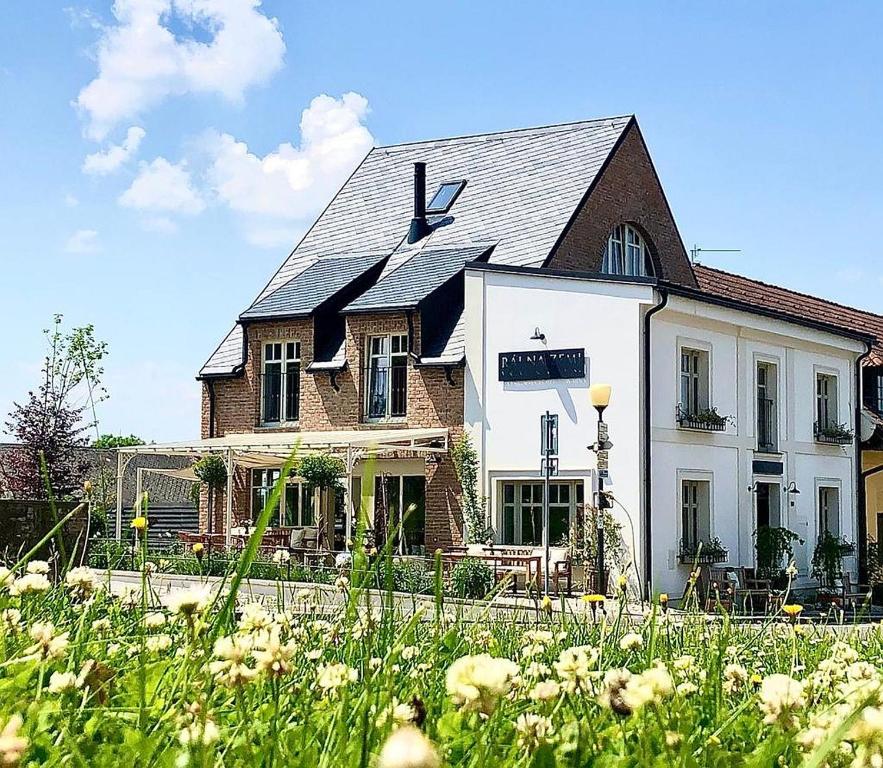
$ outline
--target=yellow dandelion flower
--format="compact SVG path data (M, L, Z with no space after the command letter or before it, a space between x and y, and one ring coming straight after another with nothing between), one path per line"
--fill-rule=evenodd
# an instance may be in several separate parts
M803 606L798 604L787 604L782 606L782 612L791 617L795 617L799 615L803 610Z
M132 519L131 527L137 531L141 532L147 529L148 523L147 518L143 516L139 516Z
M581 599L587 603L594 604L603 603L606 599L603 595L597 594L584 594Z
M197 542L192 545L192 552L198 556L202 554L204 550L204 546L201 542Z

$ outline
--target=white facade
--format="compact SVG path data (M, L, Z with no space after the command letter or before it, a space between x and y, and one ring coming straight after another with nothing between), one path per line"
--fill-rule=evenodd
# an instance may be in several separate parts
M696 489L702 539L718 538L728 551L728 565L753 567L758 503L771 522L796 532L805 542L794 549L801 576L807 578L819 523L820 488L833 527L848 540L855 541L855 445L826 445L815 440L818 375L830 376L823 383L835 422L854 430L854 365L865 346L858 341L745 311L674 295L651 320L652 589L680 595L691 568L678 560L684 538L684 488ZM515 519L536 500L522 486L540 482L540 416L548 410L559 415L559 483L569 484L572 509L577 486L588 503L596 486L595 455L586 448L595 441L597 416L588 399L588 386L603 382L613 386L612 400L604 415L612 443L609 478L604 484L618 502L615 510L639 571L644 574L645 529L643 315L662 298L650 281L590 279L531 271L466 269L466 352L465 423L482 463L481 493L487 497L490 519L499 540L520 542L526 533ZM587 374L581 379L501 383L498 374L499 353L545 349L585 349ZM712 408L729 419L723 431L689 429L678 423L678 406L683 398L682 353L694 354L702 410ZM758 412L761 399L775 402L771 445L758 446ZM763 363L769 380L758 396L758 364ZM512 488L519 497L512 507ZM544 340L532 339L538 329Z

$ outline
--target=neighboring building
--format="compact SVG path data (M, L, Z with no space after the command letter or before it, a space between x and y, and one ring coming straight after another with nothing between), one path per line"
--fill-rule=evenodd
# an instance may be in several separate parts
M366 473L364 461L351 465L350 499L365 495L372 520L415 505L417 512L406 521L402 549L417 553L461 542L460 492L450 456L422 452L469 435L481 459L480 488L499 542L539 544L543 487L539 475L539 418L547 410L559 415L559 472L550 490L551 538L561 538L597 488L596 457L585 448L595 440L596 416L587 399L589 384L611 383L614 395L605 416L613 440L608 481L638 572L656 588L678 593L690 571L679 555L700 541L720 538L733 565L754 565L752 534L758 524L787 525L807 540L796 558L805 575L819 518L814 499L824 500L824 523L844 536L856 537L857 445L822 442L835 425L856 429L855 365L870 344L872 333L718 292L712 271L692 268L637 123L633 116L380 148L372 150L203 367L202 446L241 453L229 498L218 500L213 529L250 519L259 512L281 464L254 455L265 438L265 454L300 436L312 447L350 452L373 433L387 448ZM293 479L278 524L309 525L321 500ZM340 532L352 504L342 498L332 502ZM381 484L362 480L377 473Z

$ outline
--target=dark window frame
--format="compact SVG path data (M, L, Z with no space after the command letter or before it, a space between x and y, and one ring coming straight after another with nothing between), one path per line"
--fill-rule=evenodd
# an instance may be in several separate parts
M442 182L428 202L426 206L426 213L434 215L447 213L452 207L460 195L467 184L467 180L453 180ZM433 206L433 202L442 192L447 187L452 187L456 187L449 201L443 206Z

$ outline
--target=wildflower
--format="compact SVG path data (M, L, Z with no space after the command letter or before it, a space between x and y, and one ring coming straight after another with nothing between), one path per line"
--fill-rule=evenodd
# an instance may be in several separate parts
M161 628L166 624L167 620L165 614L159 611L154 611L145 615L144 620L144 625L146 629L153 630Z
M148 519L144 516L137 516L131 521L131 526L138 534L143 533L147 529L148 525Z
M394 731L384 744L379 755L378 768L440 768L441 762L438 754L434 746L419 729L413 726L404 726Z
M17 766L23 754L28 747L29 743L27 738L17 735L23 723L22 717L16 714L11 717L0 732L0 765L7 766Z
M673 731L665 731L665 740L666 746L672 749L676 748L680 745L682 740L682 736L678 733Z
M16 632L20 628L22 617L21 613L18 609L8 608L0 612L0 623L7 632Z
M78 676L71 672L53 672L49 679L48 692L55 694L60 694L77 688Z
M419 714L414 704L403 703L394 697L388 706L377 716L376 726L381 729L390 719L394 722L396 726L408 725L414 723L418 720Z
M554 732L551 718L531 713L523 713L517 718L515 726L518 737L519 745L528 752L532 752L538 747L547 742Z
M632 675L628 680L622 693L622 697L629 708L633 711L637 710L646 705L657 705L666 697L673 693L674 687L672 680L667 670L662 666L658 664L637 675Z
M383 662L382 658L376 657L371 657L368 662L369 669L373 671L378 669L382 666Z
M553 665L557 675L562 680L565 690L571 693L580 688L585 688L592 677L592 669L596 664L598 656L598 651L590 646L577 646L563 650L558 659Z
M39 573L28 573L14 581L10 588L10 594L14 596L40 593L48 591L52 586L46 575Z
M624 635L620 640L619 645L622 650L627 652L640 650L644 644L642 636L632 632Z
M196 559L201 559L204 553L204 544L201 542L197 542L192 545L191 550L193 554L198 558Z
M29 636L35 643L24 652L26 656L37 656L45 660L63 658L69 644L68 633L57 635L55 626L50 622L38 623L32 625L29 631Z
M561 691L561 687L559 683L553 680L545 680L539 682L533 687L529 693L529 698L535 701L551 701L557 699Z
M192 589L179 590L166 595L163 602L170 611L183 616L189 620L195 615L200 614L209 606L210 594L206 588Z
M659 603L663 610L666 611L668 607L669 597L668 593L661 593L658 597Z
M617 581L617 585L619 590L624 593L626 591L628 580L625 574L619 574Z
M509 659L498 658L485 654L473 656L464 656L454 661L448 669L446 677L446 689L449 696L465 711L477 711L488 716L493 713L499 699L510 692L513 678L518 674L518 666Z
M146 638L145 645L148 651L155 653L160 653L168 650L172 645L172 638L167 634L159 634Z
M747 670L742 666L736 663L728 663L724 669L723 674L724 681L722 686L725 693L730 694L738 693L748 681L749 678Z
M38 560L33 560L27 563L26 570L26 574L36 574L47 575L50 569L48 561Z
M109 619L105 617L103 617L93 621L91 625L92 631L96 633L103 633L109 631L111 627L111 623Z
M586 594L581 597L582 601L591 604L597 604L605 602L606 598L600 594Z
M272 558L274 563L281 566L289 562L290 558L290 553L285 549L280 548L275 551Z
M798 604L787 604L782 606L782 612L789 617L792 621L796 621L797 618L803 610L803 606Z
M541 601L540 606L541 610L547 613L551 613L552 609L552 600L548 595L544 595Z
M419 649L417 646L409 645L402 648L400 655L403 660L407 661L413 659L419 655Z
M0 589L6 589L10 587L14 579L14 575L10 569L4 566L0 566Z
M343 663L330 663L319 666L317 684L327 694L333 694L336 690L358 680L358 671Z
M256 670L249 667L247 661L251 653L251 643L247 638L240 636L233 637L220 637L214 642L213 653L216 660L209 662L209 671L221 684L231 688L242 686L255 678L257 674Z
M220 734L217 726L211 718L205 718L204 720L196 719L191 723L183 728L179 733L179 742L184 746L209 746L215 743L218 739Z
M632 676L628 669L612 669L605 674L602 691L599 697L599 704L610 709L616 714L622 716L627 716L631 714L632 708L624 696L626 687Z
M342 576L338 576L334 583L335 588L341 591L345 591L349 586L349 581L346 577L341 575Z
M263 632L269 632L273 624L273 620L270 614L261 603L253 602L243 606L242 613L238 626L240 632L255 634Z
M280 640L278 632L272 632L267 639L259 649L255 649L253 653L258 671L273 676L282 676L289 673L292 669L291 660L295 652L295 647L291 644L283 644Z
M855 744L856 758L852 765L875 767L883 764L883 709L876 707L865 707L849 733L849 737Z
M774 674L765 678L761 684L759 695L759 706L764 715L764 722L771 725L778 724L786 729L792 729L796 727L797 723L795 711L800 709L805 705L804 684L784 674Z
M791 561L785 571L786 576L790 579L796 578L798 574L798 570L794 562L795 561Z
M83 598L86 598L100 587L98 575L90 567L77 567L72 569L65 575L65 583L74 593Z

